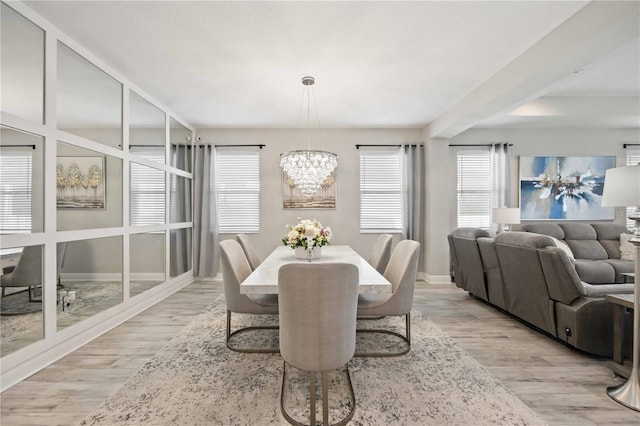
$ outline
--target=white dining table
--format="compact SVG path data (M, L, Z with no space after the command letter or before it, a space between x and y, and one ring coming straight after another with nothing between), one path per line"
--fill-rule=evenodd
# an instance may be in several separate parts
M359 292L368 293L391 294L392 290L391 283L348 245L329 245L322 247L322 256L318 259L313 259L311 263L350 263L356 265L359 271ZM278 294L278 272L281 265L292 263L309 263L306 259L299 259L294 256L294 250L287 246L279 246L240 284L240 294Z

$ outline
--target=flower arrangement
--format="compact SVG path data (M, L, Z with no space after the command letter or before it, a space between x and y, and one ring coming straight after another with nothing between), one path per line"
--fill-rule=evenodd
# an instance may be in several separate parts
M283 244L290 246L293 250L297 247L302 247L307 248L310 240L312 243L312 247L320 247L329 243L332 236L332 232L329 226L323 226L320 222L315 219L311 220L298 218L299 223L295 225L286 225L286 228L290 230L282 239Z

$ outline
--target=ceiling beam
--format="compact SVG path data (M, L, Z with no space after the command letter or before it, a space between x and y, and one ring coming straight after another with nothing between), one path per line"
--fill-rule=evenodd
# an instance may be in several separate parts
M432 137L450 138L472 127L495 114L511 110L523 102L540 94L545 88L612 51L640 37L640 2L612 1L614 2L595 1L588 4L562 24L467 95L429 124L429 131Z

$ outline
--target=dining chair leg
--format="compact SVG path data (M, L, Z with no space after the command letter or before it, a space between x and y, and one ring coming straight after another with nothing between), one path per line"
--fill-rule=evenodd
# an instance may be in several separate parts
M276 330L280 328L277 326L254 326L244 327L237 330L231 332L231 311L227 309L226 337L226 346L231 350L241 353L280 353L279 348L274 349L260 348L241 348L234 346L230 343L230 339L234 336L239 334L253 330Z
M323 370L322 375L322 390L323 412L323 425L329 425L328 408L328 381L327 372Z
M355 333L376 333L392 335L398 337L407 344L407 348L398 352L356 352L353 357L392 357L401 356L407 353L411 350L410 321L410 313L405 315L405 329L406 335L403 336L402 334L394 331L382 329L357 329Z
M309 389L310 403L310 425L316 425L316 397L315 393L316 385L316 373L312 371L309 373L310 377L310 385Z

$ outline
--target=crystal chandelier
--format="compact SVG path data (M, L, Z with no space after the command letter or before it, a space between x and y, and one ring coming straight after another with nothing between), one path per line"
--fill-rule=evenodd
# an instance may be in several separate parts
M280 162L280 166L287 175L301 192L305 198L311 198L320 188L337 166L337 154L330 152L310 149L310 136L308 142L308 146L306 150L294 150L281 155ZM310 88L315 82L313 77L305 76L301 81L306 88L307 104L307 126L309 129L310 99Z

